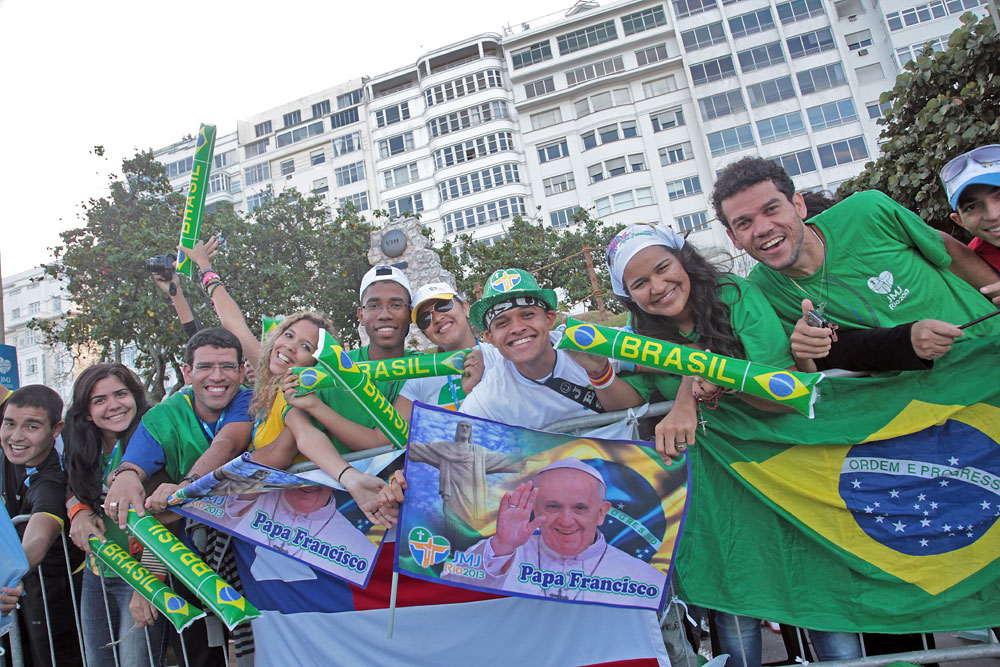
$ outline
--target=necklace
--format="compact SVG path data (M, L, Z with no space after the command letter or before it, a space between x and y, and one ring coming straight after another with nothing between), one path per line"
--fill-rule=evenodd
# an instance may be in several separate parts
M786 276L791 283L804 294L812 300L816 299L815 311L823 318L829 301L829 284L827 278L827 248L825 242L816 230L814 226L810 225L809 228L820 243L823 249L823 260L821 268L821 278L819 290L819 295L815 296L810 292L804 288L792 277ZM822 299L825 292L826 300Z
M579 596L581 592L578 588L575 595L571 598L565 593L565 586L557 590L555 594L551 594L548 590L542 589L542 593L544 597L548 598L566 600L576 600ZM605 541L604 549L591 571L587 576L592 578L596 571L600 565L607 552L608 546ZM536 544L536 554L539 568L541 569L541 563L540 544L542 539L540 535Z

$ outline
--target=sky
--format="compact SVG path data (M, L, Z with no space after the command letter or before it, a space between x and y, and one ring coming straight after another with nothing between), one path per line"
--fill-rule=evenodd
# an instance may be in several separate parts
M113 0L0 0L0 123L5 128L0 163L0 269L6 277L52 260L51 248L60 243L59 232L81 226L82 203L106 195L108 179L137 150L164 147L197 130L200 123L217 124L220 136L235 131L238 120L361 76L373 76L414 63L425 53L484 32L502 32L502 26L549 22L573 4L571 0L506 0L497 4L456 0L352 2L345 1L175 0L166 3ZM104 158L91 153L97 144L105 148Z

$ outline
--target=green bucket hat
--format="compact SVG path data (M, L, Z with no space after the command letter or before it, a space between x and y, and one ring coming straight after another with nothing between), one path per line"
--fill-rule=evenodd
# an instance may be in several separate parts
M557 302L556 292L550 289L541 289L533 276L524 270L511 268L507 268L496 271L489 277L481 299L471 306L471 316L475 324L484 330L488 329L485 320L485 316L492 307L499 303L520 298L533 298L541 300L551 310L556 310Z

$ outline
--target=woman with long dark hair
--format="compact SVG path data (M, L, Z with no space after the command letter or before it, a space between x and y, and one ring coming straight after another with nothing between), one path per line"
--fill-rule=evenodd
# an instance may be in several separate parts
M151 655L154 667L164 664L166 620L160 616L143 632L133 627L137 624L133 616L147 620L156 615L156 611L123 580L99 564L90 552L89 537L94 534L104 540L112 540L124 549L130 550L129 536L114 525L103 520L101 506L108 474L117 467L132 435L149 406L143 386L134 372L119 363L101 363L86 369L78 378L73 389L72 402L66 413L63 434L65 462L71 495L68 504L70 520L70 536L74 543L88 554L81 601L83 632L88 665L116 665L113 643L117 643L118 665L149 665ZM142 548L132 549L133 556Z

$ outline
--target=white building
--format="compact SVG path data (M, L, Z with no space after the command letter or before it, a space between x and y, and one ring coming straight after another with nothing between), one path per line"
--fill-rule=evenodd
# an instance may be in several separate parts
M41 267L3 277L4 333L5 344L16 346L20 385L43 384L57 391L65 402L69 401L75 376L73 356L65 346L43 345L41 333L28 328L28 323L33 319L49 319L59 317L69 313L70 305L63 282L46 275Z
M696 244L729 247L708 200L717 170L747 154L779 160L801 189L833 189L878 155L880 94L893 86L895 77L927 41L941 48L965 11L979 7L986 0L935 0L914 6L913 0L657 0L622 0L605 5L582 0L547 23L522 26L502 36L488 32L427 53L414 64L333 87L237 122L237 132L218 139L207 206L230 200L241 211L253 211L267 195L267 186L326 193L334 206L349 200L361 210L380 208L395 216L418 212L438 241L466 232L485 243L504 237L508 221L516 215L540 216L543 224L567 226L579 206L606 221L620 223L663 221L692 234ZM185 187L194 145L193 138L157 152L177 187Z

